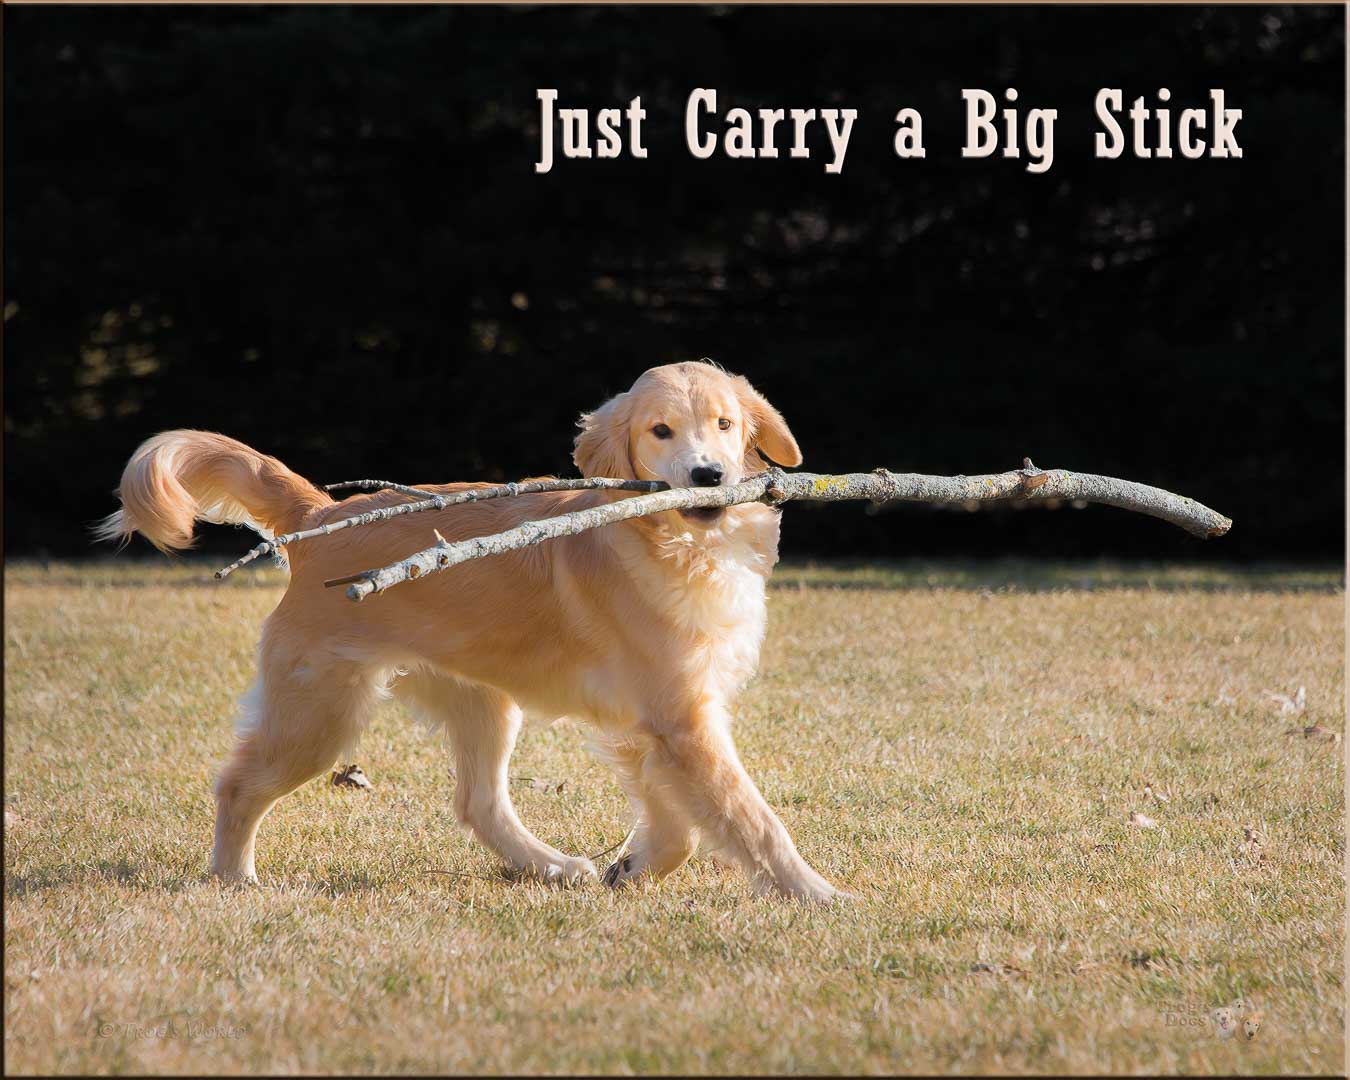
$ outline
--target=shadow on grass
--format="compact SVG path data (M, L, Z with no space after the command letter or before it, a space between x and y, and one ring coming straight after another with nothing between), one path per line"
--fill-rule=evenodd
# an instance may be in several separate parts
M410 882L420 882L430 888L439 883L459 884L471 880L504 887L520 884L504 872L482 873L432 868L388 873L363 869L330 869L324 878L308 881L302 886L305 891L314 895L332 898L369 893L386 892Z
M5 587L17 585L59 587L136 589L149 588L274 589L284 588L289 579L288 573L267 562L244 568L219 581L213 574L229 561L193 557L187 559L168 556L161 558L117 558L105 557L80 561L16 560L5 565Z
M1004 558L981 560L858 560L786 561L775 568L769 587L777 589L940 590L1030 593L1066 591L1080 592L1143 589L1167 592L1336 593L1345 590L1345 568L1334 564L1240 564L1056 561ZM222 562L197 556L189 558L103 558L80 561L19 561L5 565L5 585L128 589L143 588L282 589L287 584L289 574L268 564L246 567L219 582L213 575Z
M256 889L267 891L297 891L305 895L334 899L371 893L385 893L403 882L403 876L353 869L334 870L323 877L297 881L285 875L263 876L260 883L221 883L206 871L174 876L163 875L164 868L134 864L124 859L36 870L25 874L6 873L5 894L9 899L18 899L70 887L118 885L136 892L174 894L196 887L213 886L221 889L245 892ZM508 888L527 884L503 873L487 874L452 871L426 871L409 877L429 884L438 880L468 879Z
M780 589L925 590L947 589L960 591L1024 593L1105 591L1133 589L1167 592L1338 593L1345 589L1344 569L1340 566L1268 564L1238 565L1044 561L1017 559L937 561L915 559L892 561L832 560L825 562L785 562L775 569L769 587Z
M5 873L5 893L7 897L16 899L57 889L85 885L119 885L140 892L176 893L210 880L206 873L168 878L156 876L156 872L165 869L133 864L125 858L40 870L25 874Z

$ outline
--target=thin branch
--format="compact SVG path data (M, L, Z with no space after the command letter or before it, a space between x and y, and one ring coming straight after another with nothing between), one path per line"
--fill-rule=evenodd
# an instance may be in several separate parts
M978 476L943 477L885 471L836 475L803 473L787 474L776 468L729 487L672 488L529 522L501 533L450 543L437 533L437 544L389 566L326 581L325 586L348 584L347 596L355 602L400 583L475 559L499 554L637 517L678 509L723 507L759 501L774 505L793 500L824 501L860 500L953 503L1019 498L1031 500L1060 499L1102 503L1160 518L1202 538L1222 536L1230 530L1232 520L1195 501L1154 487L1113 478L1058 470L1039 470L1026 458L1022 470Z
M616 861L622 857L635 835L638 827L635 824L629 831L625 837L610 847L594 855L587 857L593 862L598 860L604 856L616 851L621 852L616 857Z
M349 489L357 489L368 492L387 489L423 498L433 498L435 493L389 481L369 479L357 480L333 483L324 485L324 490L330 492Z
M215 579L222 579L234 571L262 556L275 553L288 544L330 534L349 528L370 524L406 514L444 509L457 505L490 499L543 492L601 489L626 490L644 492L660 491L669 487L662 482L633 481L603 478L544 479L467 489L461 492L440 494L378 480L349 481L327 486L328 490L357 486L368 487L379 485L407 494L423 497L420 501L387 506L311 529L277 536L258 545L232 564L215 572Z

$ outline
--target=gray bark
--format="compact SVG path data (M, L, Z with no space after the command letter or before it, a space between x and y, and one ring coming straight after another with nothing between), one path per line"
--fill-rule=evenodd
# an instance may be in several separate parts
M423 498L434 498L434 493L389 481L369 479L357 480L333 483L324 485L324 490L330 492L349 489L357 489L368 492L388 489Z
M665 489L665 483L601 478L579 479L543 479L470 489L455 493L438 494L386 481L362 480L326 485L325 491L356 487L366 490L392 489L402 493L421 497L419 501L380 508L308 530L279 535L258 545L232 564L215 572L215 579L222 579L237 569L267 554L276 554L286 545L354 527L375 523L406 514L444 509L457 505L496 498L543 492L598 489L615 489L647 492Z
M837 475L783 472L776 468L732 486L711 488L671 488L530 522L497 534L450 543L437 534L438 544L391 565L326 582L328 586L348 584L347 596L356 602L402 582L452 567L470 560L500 554L640 516L678 509L721 507L759 501L774 505L793 500L830 501L854 500L953 503L1019 498L1031 500L1060 499L1102 503L1160 518L1202 538L1222 536L1230 530L1231 520L1196 501L1154 487L1108 477L1065 471L1036 469L1027 459L1022 470L990 475L946 477L879 471ZM407 512L414 503L398 508Z

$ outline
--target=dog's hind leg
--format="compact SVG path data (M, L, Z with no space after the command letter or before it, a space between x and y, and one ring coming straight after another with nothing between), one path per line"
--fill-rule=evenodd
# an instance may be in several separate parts
M395 687L396 696L407 703L424 721L446 730L453 746L456 778L455 806L458 819L487 847L502 858L513 871L546 881L570 884L596 875L590 859L568 856L535 837L520 821L510 799L508 765L522 722L521 710L510 697L492 688L446 676L419 671L400 680Z
M226 881L256 881L254 849L258 824L277 801L306 782L328 771L340 754L352 747L372 708L382 695L387 672L352 662L311 660L294 663L269 651L265 635L263 668L255 685L243 699L238 746L216 782L217 817L211 871Z
M697 850L699 835L691 820L663 788L644 773L644 763L651 750L650 742L639 739L609 738L601 735L592 744L592 750L614 768L636 815L632 840L615 858L602 877L603 884L617 888L647 873L659 880L681 867Z

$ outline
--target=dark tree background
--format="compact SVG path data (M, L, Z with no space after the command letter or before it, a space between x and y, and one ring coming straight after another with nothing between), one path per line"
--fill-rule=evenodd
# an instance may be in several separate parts
M374 475L415 482L569 473L574 418L654 364L708 355L753 379L789 416L812 469L984 473L1035 461L1156 483L1206 501L1238 521L1229 539L1205 546L1160 523L1107 509L966 514L912 508L871 516L858 507L790 508L785 551L860 554L994 553L1264 559L1341 558L1344 514L1345 8L571 8L61 7L5 11L5 540L8 553L88 553L86 523L109 510L122 463L141 438L166 427L200 426L242 437L319 481ZM860 112L842 175L826 175L823 134L808 161L694 161L682 141L684 100L699 85L719 90L719 107L856 107ZM1131 98L1169 86L1174 110L1205 103L1213 86L1241 110L1242 160L1095 160L1093 97L1105 85ZM558 88L562 105L621 106L641 94L648 159L563 161L539 177L537 87ZM1021 105L1058 108L1054 168L1040 176L1003 157L963 161L961 87L1019 88ZM895 111L905 105L922 111L927 159L901 162L892 151Z

